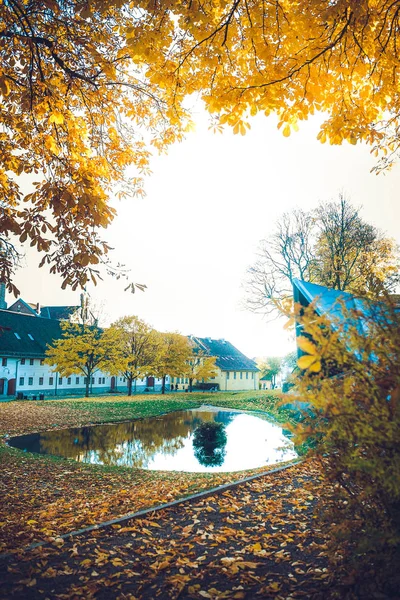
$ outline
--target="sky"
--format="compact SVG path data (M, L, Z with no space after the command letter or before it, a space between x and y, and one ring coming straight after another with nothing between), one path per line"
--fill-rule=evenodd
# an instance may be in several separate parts
M334 146L319 143L316 138L321 120L319 115L301 124L300 131L286 138L277 130L275 117L258 116L252 119L250 131L243 137L226 130L222 135L209 131L207 115L198 106L194 114L196 128L184 141L170 148L168 154L154 157L151 164L152 172L145 185L147 197L114 202L118 215L104 235L114 248L113 261L124 263L130 270L130 281L147 284L147 291L133 294L123 291L124 283L109 279L87 289L94 303L101 310L104 324L108 324L122 316L135 314L160 331L177 331L186 335L226 339L249 357L282 356L295 349L293 335L282 329L285 322L268 320L245 310L243 306L246 269L253 263L259 242L273 232L275 222L282 213L296 208L311 209L321 201L336 200L342 191L356 207L363 206L361 214L369 222L400 242L400 204L398 200L400 185L400 164L389 172L378 175L369 172L376 162L365 144ZM45 305L79 304L79 292L61 291L61 279L37 267L39 261L34 251L28 251L24 263L15 280L24 300Z

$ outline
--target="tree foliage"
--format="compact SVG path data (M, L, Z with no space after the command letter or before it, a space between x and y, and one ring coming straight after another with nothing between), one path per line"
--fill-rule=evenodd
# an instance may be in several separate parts
M387 297L385 302L373 303L364 299L357 310L350 310L340 303L337 307L342 316L334 318L333 314L317 316L312 305L305 309L298 307L296 317L302 328L302 335L298 340L303 354L297 363L302 371L297 377L295 392L300 400L308 402L308 407L297 430L299 442L312 438L316 443L315 452L322 462L327 478L336 485L336 494L328 515L340 538L345 536L351 549L359 560L384 567L389 575L400 554L400 454L398 441L400 437L400 321L398 307Z
M142 320L135 316L127 316L117 320L111 327L114 331L116 337L115 344L115 360L112 367L115 374L123 374L127 381L128 389L128 395L132 395L132 385L138 378L142 378L151 374L155 364L158 350L157 335L153 328Z
M158 351L153 371L156 376L162 379L162 393L165 393L166 376L179 377L185 375L187 370L187 364L191 357L191 346L187 337L177 333L171 333L158 333Z
M364 141L383 154L382 168L390 165L399 148L400 105L397 90L398 2L345 0L327 3L317 0L262 2L255 0L182 1L73 0L13 0L0 5L0 91L2 98L0 144L0 234L9 242L29 243L44 255L41 263L62 276L63 285L80 286L100 276L99 266L110 250L100 233L116 215L109 197L141 190L141 176L147 172L151 148L162 150L181 137L189 125L183 103L188 94L200 93L208 111L213 115L216 130L227 125L243 135L250 126L249 115L276 113L284 137L297 129L298 123L318 111L326 115L318 137L333 144ZM32 192L24 193L20 175L36 178ZM4 268L2 273L10 288L12 273Z
M185 374L189 380L189 391L192 392L193 386L193 381L199 381L213 377L217 374L216 361L216 357L209 356L202 350L195 346L191 345L191 355L187 361Z
M52 366L62 376L68 376L72 374L82 374L85 378L85 396L89 396L92 378L95 372L99 370L109 372L116 359L115 352L116 335L114 331L109 329L103 330L95 326L90 327L74 323L62 322L63 334L61 338L54 341L53 346L48 346L46 353L46 363Z
M108 226L116 213L109 203L111 195L125 196L131 191L141 192L141 176L147 172L151 145L161 150L181 137L186 112L179 107L180 90L174 89L175 105L172 111L172 88L157 80L155 72L147 74L144 65L149 62L159 64L168 48L170 35L163 39L150 32L144 21L142 8L127 2L90 2L71 0L22 1L13 0L0 5L0 91L2 98L0 145L0 192L2 203L0 218L0 235L9 240L11 235L45 253L40 265L49 265L50 271L62 275L63 285L82 286L90 279L95 282L100 273L99 267L110 248L98 231ZM36 181L31 192L25 195L20 175L33 176ZM10 282L11 274L3 270L6 282ZM131 168L129 180L126 175L127 166Z
M341 194L337 202L320 203L315 210L309 212L298 210L284 214L276 224L275 232L261 243L257 260L248 270L246 303L248 308L255 312L277 315L277 299L292 298L292 280L297 278L329 287L375 298L383 288L392 291L399 282L400 264L399 249L393 240L384 236L379 230L365 221L360 214L360 209L356 208Z
M260 370L260 378L266 377L271 382L273 389L276 385L276 376L280 373L282 366L282 358L280 357L273 356L267 358L263 361L262 361L257 365Z

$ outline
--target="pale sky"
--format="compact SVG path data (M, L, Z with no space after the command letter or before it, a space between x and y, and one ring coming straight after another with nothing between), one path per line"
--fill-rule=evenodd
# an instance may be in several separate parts
M336 200L341 191L357 206L363 205L362 216L400 242L400 208L398 200L400 185L400 166L385 174L377 175L369 173L376 161L366 145L323 146L316 139L320 116L301 124L300 131L285 139L277 129L275 117L257 117L251 120L252 128L245 137L235 136L228 129L221 135L209 131L206 114L198 110L195 116L197 130L187 135L186 141L172 147L167 155L157 156L152 160L152 174L146 182L147 197L115 203L119 214L105 235L115 249L114 258L130 267L133 282L146 283L148 290L133 295L123 291L124 283L108 280L88 289L94 301L103 305L107 323L126 315L137 315L161 331L176 331L201 337L226 338L249 357L283 355L295 348L281 322L268 322L260 316L245 311L241 306L246 268L253 262L259 241L271 233L275 222L281 213L297 207L311 209L320 201ZM16 276L16 283L25 301L59 305L79 303L79 292L61 291L60 279L36 268L38 261L34 252L28 253L25 266Z

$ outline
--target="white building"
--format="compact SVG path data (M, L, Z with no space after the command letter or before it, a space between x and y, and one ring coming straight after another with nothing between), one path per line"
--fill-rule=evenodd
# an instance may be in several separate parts
M62 336L60 321L71 316L79 307L45 307L40 309L39 305L29 304L19 298L8 310L5 300L4 284L0 284L0 399L27 398L31 399L51 396L84 395L86 381L84 375L76 374L66 377L60 377L54 367L44 364L46 348ZM92 394L115 392L127 393L127 386L125 378L121 376L112 376L97 369L90 383ZM148 377L136 382L135 391L161 391L161 380Z

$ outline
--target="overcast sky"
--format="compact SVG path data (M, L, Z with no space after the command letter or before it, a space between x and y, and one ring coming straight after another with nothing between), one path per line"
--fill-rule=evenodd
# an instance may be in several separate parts
M275 117L258 117L252 120L252 128L245 137L235 136L228 130L222 135L209 132L207 118L200 110L196 115L196 131L189 134L184 142L171 148L168 154L152 159L152 175L146 182L147 198L115 203L119 214L106 234L114 249L115 261L121 261L131 269L132 280L149 286L145 293L130 294L123 291L123 284L109 280L88 289L97 305L103 304L106 321L110 322L121 316L135 314L162 331L177 331L202 337L225 338L250 357L286 354L295 347L280 322L269 323L261 317L245 311L241 306L246 268L253 262L259 241L270 234L279 215L296 207L310 209L320 201L336 200L343 191L357 207L363 205L362 216L400 242L398 191L400 187L400 167L379 176L369 173L376 160L365 145L322 146L316 139L320 116L300 125L300 131L285 139L277 129ZM46 304L79 304L79 293L61 290L59 279L36 267L38 260L31 251L15 280L25 301Z

